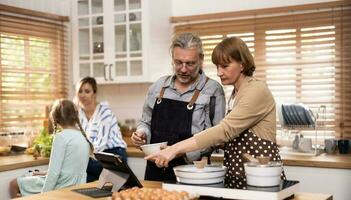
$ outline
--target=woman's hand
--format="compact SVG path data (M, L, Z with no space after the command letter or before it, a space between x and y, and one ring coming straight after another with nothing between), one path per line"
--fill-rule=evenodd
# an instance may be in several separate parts
M179 156L187 152L195 151L196 150L200 149L200 148L193 137L187 139L177 143L165 149L158 152L152 154L144 158L144 159L155 162L156 165L160 168L164 167L168 167L168 163L177 156Z
M164 149L158 152L152 154L144 158L144 159L155 162L155 163L159 168L168 167L168 163L173 159L175 158L178 152L174 146L170 146L170 147Z
M139 147L140 146L146 144L146 135L145 133L140 131L137 131L133 133L131 137L131 139L134 145Z

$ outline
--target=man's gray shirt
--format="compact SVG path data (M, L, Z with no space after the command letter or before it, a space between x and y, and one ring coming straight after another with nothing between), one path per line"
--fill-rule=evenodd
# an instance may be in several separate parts
M206 82L206 74L202 71L198 80L193 83L188 89L187 91L181 94L176 90L175 85L175 74L170 78L167 76L162 77L150 86L143 108L142 117L138 124L137 130L140 130L146 133L147 139L147 143L149 143L151 138L151 132L150 132L152 112L155 102L157 98L160 94L162 87L166 88L164 93L163 98L166 98L180 101L189 102L193 95L195 89L201 90L200 94L195 103L196 105L193 113L192 122L192 126L191 130L193 135L199 132L212 126L209 115L210 111L210 97L215 95L216 99L215 104L214 117L212 121L214 125L218 124L225 114L225 99L224 92L222 87L217 81L210 79ZM189 163L200 158L200 154L201 150L197 151L186 153L186 159L188 163Z

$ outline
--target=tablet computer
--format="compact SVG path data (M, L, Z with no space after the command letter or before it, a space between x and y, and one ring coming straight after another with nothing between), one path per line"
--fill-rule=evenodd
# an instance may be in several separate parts
M139 188L143 187L142 185L133 172L130 168L127 163L125 163L119 155L111 154L112 153L97 152L99 153L94 153L96 159L101 163L103 168L114 171L119 172L121 172L129 175L129 176L126 182L121 189L125 189L135 187L139 187Z

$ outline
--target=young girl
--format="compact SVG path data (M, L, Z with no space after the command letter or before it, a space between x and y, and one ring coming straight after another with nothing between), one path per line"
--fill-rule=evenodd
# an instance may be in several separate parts
M66 100L58 100L54 102L50 115L54 128L55 134L47 173L35 174L33 176L21 177L14 180L10 183L10 193L12 198L17 197L18 193L20 192L22 196L39 193L66 187L78 184L85 183L87 175L86 172L89 156L93 152L93 147L87 139L85 134L80 124L78 116L78 112L73 102Z

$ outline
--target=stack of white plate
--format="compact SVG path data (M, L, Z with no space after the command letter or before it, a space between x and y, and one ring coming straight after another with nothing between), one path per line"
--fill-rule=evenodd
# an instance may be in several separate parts
M196 165L183 165L175 167L174 166L174 171L178 182L180 183L191 184L202 185L207 184L211 184L222 183L224 179L224 176L226 172L226 167L217 165L208 165L203 168L199 169L194 166Z

